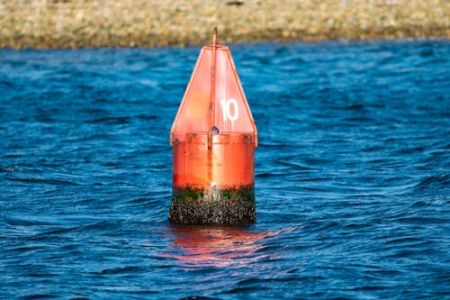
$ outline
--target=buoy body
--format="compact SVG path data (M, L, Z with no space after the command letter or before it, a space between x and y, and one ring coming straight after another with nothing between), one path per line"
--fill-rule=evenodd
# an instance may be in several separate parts
M173 194L169 217L171 222L181 224L237 224L255 222L256 216L254 185L254 155L257 144L257 131L228 47L218 44L214 41L213 45L203 47L194 70L171 130L170 142L173 147Z

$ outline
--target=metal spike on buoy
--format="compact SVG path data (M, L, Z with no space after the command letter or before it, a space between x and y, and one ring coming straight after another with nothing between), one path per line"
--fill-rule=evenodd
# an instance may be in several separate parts
M255 222L256 216L254 185L254 152L257 145L257 130L228 47L219 43L216 28L214 28L213 43L202 48L171 130L170 143L173 147L173 193L169 216L171 222L181 224L238 224Z

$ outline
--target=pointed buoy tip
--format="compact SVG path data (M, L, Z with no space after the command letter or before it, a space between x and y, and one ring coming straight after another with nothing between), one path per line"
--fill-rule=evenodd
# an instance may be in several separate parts
M213 45L216 47L218 43L218 30L216 26L214 27L213 40Z

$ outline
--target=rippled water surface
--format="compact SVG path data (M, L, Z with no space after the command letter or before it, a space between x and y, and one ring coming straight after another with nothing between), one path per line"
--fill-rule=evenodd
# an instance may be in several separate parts
M257 223L247 227L172 227L167 220L171 194L171 149L168 143L169 130L198 53L198 49L23 51L0 50L0 297L177 298L192 296L259 299L264 298L450 298L450 43L446 41L239 45L231 47L261 137L256 156Z

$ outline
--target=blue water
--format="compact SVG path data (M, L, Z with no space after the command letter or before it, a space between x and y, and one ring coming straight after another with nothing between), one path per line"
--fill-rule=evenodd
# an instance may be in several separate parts
M450 41L394 41L390 42L332 42L312 44L269 44L232 46L232 51L260 134L260 144L256 156L257 223L247 227L172 227L167 220L171 194L171 149L168 143L169 131L198 53L198 48L176 49L158 49L22 51L0 50L0 298L73 298L146 298L169 299L193 296L254 299L273 298L342 298L361 299L394 298L450 298Z

